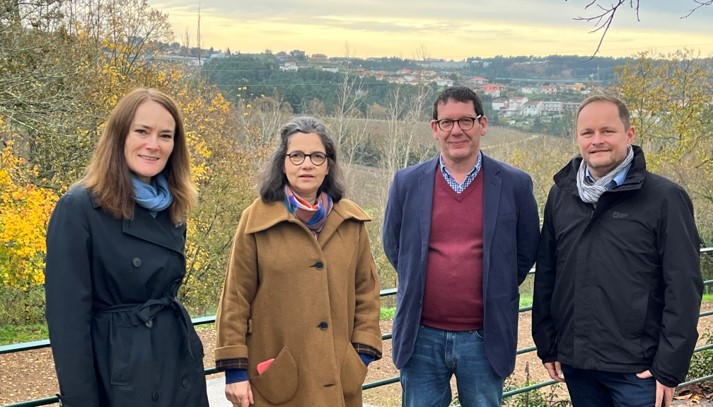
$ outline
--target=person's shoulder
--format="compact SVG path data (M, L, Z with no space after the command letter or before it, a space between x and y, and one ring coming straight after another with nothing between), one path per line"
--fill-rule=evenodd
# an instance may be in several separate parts
M72 187L58 200L58 205L66 206L74 208L89 206L93 205L91 193L87 188L80 184Z
M683 188L679 184L672 180L664 176L648 171L646 171L645 175L646 181L652 184L660 187L669 188Z
M438 157L436 157L420 163L409 166L405 168L401 169L396 172L396 176L401 179L406 178L420 174L424 171L431 170L435 170Z
M483 159L484 161L483 165L486 172L493 170L498 170L507 176L522 179L529 179L531 178L529 174L523 170L513 166L505 162L483 155Z
M682 195L689 199L690 199L687 192L681 185L666 177L647 171L645 177L645 185L647 185L649 189L656 191L656 195L664 198L669 197L674 193Z
M258 208L267 204L261 197L257 197L244 209L243 210L243 215L245 214L249 214L260 209Z
M348 219L352 219L363 222L371 221L371 217L358 205L354 202L348 199L341 199L340 201L334 204L333 210L340 214L343 218Z
M270 202L258 197L246 208L243 210L240 222L244 224L246 233L253 233L268 229L278 223L289 219L289 213L282 201L276 201Z

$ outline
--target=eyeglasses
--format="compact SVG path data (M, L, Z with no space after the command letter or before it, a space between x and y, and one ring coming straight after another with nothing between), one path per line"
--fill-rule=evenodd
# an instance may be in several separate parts
M309 157L313 165L317 166L321 166L327 159L327 155L322 152L315 152L307 154L301 151L295 151L290 153L286 154L292 164L296 165L300 165L304 162L306 157Z
M478 115L475 117L465 117L455 120L451 119L447 119L437 120L435 122L440 130L447 132L451 131L453 128L455 123L457 122L460 129L463 130L470 130L474 125L475 121L480 119L483 115Z

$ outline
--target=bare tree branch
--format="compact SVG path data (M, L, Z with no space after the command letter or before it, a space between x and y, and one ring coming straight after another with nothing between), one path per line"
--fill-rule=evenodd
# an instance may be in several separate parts
M696 6L690 10L687 14L681 17L682 19L687 18L690 16L699 9L705 6L709 6L713 4L713 0L694 0L692 1L698 5Z
M584 8L587 10L594 8L598 9L593 15L584 17L575 17L574 20L592 23L595 27L589 32L601 32L601 36L595 50L590 59L595 57L599 52L606 36L612 24L617 13L627 0L616 0L608 6L599 3L605 0L590 0ZM713 0L690 0L696 5L688 13L680 18L687 18L700 8L713 5ZM640 21L640 0L628 0L629 7L636 13L637 21Z
M619 0L607 7L598 4L598 0L591 0L585 7L586 10L595 5L600 11L599 13L588 17L576 17L575 20L579 21L594 22L594 29L589 32L601 31L602 33L600 39L594 52L591 57L592 58L597 55L600 50L606 35L610 28L616 14L619 9L627 0ZM636 6L637 22L639 19L639 0L636 0ZM631 8L634 8L634 0L629 0Z

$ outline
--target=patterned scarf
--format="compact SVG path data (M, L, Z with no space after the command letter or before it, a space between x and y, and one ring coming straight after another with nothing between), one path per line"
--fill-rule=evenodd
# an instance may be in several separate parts
M156 216L157 212L161 211L169 207L172 201L172 197L167 180L163 174L156 175L151 184L144 183L134 174L132 174L132 184L134 188L135 202L139 205L149 210L152 216Z
M602 177L592 183L587 179L586 172L586 164L583 159L581 163L577 175L577 186L579 195L583 202L590 203L597 203L601 195L607 190L607 186L620 171L628 165L633 159L633 149L629 146L626 158L616 167L611 171Z
M295 194L288 185L285 185L284 190L286 197L284 202L289 212L293 214L296 218L305 224L312 232L315 237L320 233L333 206L332 198L323 192L320 194L315 205L306 201Z

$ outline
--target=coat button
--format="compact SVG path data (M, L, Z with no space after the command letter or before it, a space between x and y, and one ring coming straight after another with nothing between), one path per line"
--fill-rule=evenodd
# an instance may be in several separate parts
M137 268L141 266L142 264L142 262L140 258L136 257L137 258L133 258L132 261L133 266Z
M318 270L322 270L324 266L324 264L320 261L319 261L315 263L313 267L314 267Z
M189 389L190 387L190 383L189 379L185 378L183 378L182 381L182 387L185 389Z
M145 326L150 329L151 327L152 329L153 324L153 320L149 320L145 322Z
M159 400L159 393L154 391L151 396L151 400L154 402L158 402Z
M328 323L324 321L321 321L318 326L320 330L326 330L328 327Z

